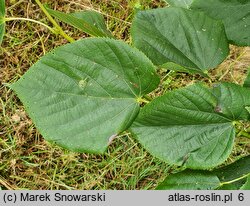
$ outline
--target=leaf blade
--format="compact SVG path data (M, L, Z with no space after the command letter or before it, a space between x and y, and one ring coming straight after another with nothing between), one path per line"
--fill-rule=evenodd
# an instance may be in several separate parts
M194 169L208 169L224 162L231 152L233 145L233 141L235 137L235 130L232 121L244 119L249 120L249 114L244 105L250 105L250 95L247 89L233 84L224 83L216 86L213 90L200 84L196 84L186 88L170 92L161 97L156 99L142 109L137 119L133 124L131 129L141 144L152 154L162 160L170 164L183 165L184 163L186 167ZM238 95L242 97L237 99ZM231 97L227 94L231 93ZM238 104L238 107L233 106ZM223 91L222 93L217 91Z
M202 13L179 8L162 8L139 12L136 16L132 23L131 33L132 35L134 45L145 53L153 62L155 64L160 66L169 62L173 62L182 66L188 69L200 70L202 72L215 67L225 59L229 52L229 45L228 45L225 33L224 28L221 22L214 20Z
M50 15L51 15L60 20L73 26L90 35L96 37L107 37L114 38L111 33L107 30L104 19L102 15L96 12L92 11L87 11L72 13L68 14L58 11L46 7L46 9Z
M155 88L159 82L159 78L155 73L155 69L153 65L142 53L135 49L120 41L103 38L92 38L75 42L58 48L51 53L45 56L29 70L23 77L11 86L25 105L27 111L39 130L46 140L55 142L59 145L71 150L80 152L103 153L107 147L111 136L117 135L129 127L139 112L139 106L137 98ZM152 82L148 86L148 81Z
M198 171L186 170L175 174L169 175L162 183L157 186L156 190L204 190L215 189L220 186L220 182L217 176L208 171Z
M250 46L250 39L249 35L250 31L250 1L248 0L241 1L233 0L224 1L222 0L210 0L206 1L200 0L196 0L191 4L191 9L204 11L208 15L215 19L222 20L225 26L227 36L231 43L235 44L239 46Z

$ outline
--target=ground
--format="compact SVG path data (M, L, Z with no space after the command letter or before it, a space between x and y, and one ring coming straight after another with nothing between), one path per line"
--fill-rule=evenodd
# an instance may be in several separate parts
M110 147L105 155L94 155L75 153L62 149L45 141L36 129L26 113L22 104L13 92L5 85L14 82L28 70L30 66L46 53L58 46L68 42L60 36L56 36L40 25L28 22L13 21L7 23L6 34L0 52L0 159L0 188L5 189L152 189L170 173L179 169L178 167L172 167L151 156L130 134L125 133L118 137ZM165 6L164 1L138 0L62 0L56 1L46 0L42 3L48 3L50 7L61 11L68 12L91 9L102 13L105 17L108 27L118 39L122 39L130 43L129 29L135 12L139 9L145 9ZM199 80L207 82L227 81L242 84L250 63L250 48L231 46L231 52L227 59L217 68L213 69L210 73L212 80L204 79L197 75L190 75L182 73L168 73L160 70L161 84L158 90L151 94L152 97L158 96L166 92L189 84ZM34 1L26 0L6 0L7 17L23 17L35 19L51 25ZM249 138L243 137L239 131L234 149L232 154L227 161L227 163L249 154ZM66 33L75 39L87 37L87 35L65 24L61 23ZM250 124L243 124L238 126L238 130L246 130Z

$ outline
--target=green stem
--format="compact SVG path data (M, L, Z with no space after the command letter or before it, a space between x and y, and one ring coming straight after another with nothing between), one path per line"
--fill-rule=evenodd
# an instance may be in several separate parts
M51 27L43 23L42 22L27 18L16 17L13 17L9 18L4 18L4 21L7 21L5 22L10 21L14 21L19 20L24 21L28 21L39 24L49 29L51 32L56 34L56 31Z
M58 31L59 34L61 35L70 42L74 42L75 40L66 34L63 30L56 22L48 12L46 9L39 0L35 0L38 5L50 21L55 27Z
M227 182L223 182L219 185L223 186L224 185L233 183L245 178L249 176L249 174L245 174L247 175L243 175L243 176Z

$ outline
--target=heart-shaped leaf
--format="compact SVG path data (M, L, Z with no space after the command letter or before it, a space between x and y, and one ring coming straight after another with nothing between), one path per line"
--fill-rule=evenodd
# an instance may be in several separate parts
M19 96L25 106L27 111L41 133L47 140L52 141L70 150L82 152L101 153L105 151L109 143L115 136L129 127L136 117L139 111L139 105L138 100L143 95L151 91L156 88L159 82L159 77L156 75L154 66L148 58L141 52L120 41L104 38L92 38L81 40L58 48L46 55L29 69L27 73L19 80L11 86Z
M187 170L174 174L169 175L156 189L161 190L169 190L178 189L182 190L186 189L191 190L203 189L205 190L209 189L232 190L240 189L245 189L249 188L249 180L245 177L250 174L250 156L247 156L231 164L212 171Z
M241 120L249 120L249 114L245 107L250 104L250 94L249 89L234 84L226 83L215 85L212 90L201 84L197 84L165 94L165 95L154 100L143 108L138 117L131 130L137 137L140 143L150 152L155 156L171 164L184 165L189 168L202 169L211 168L224 162L232 151L233 143L235 135L234 121Z
M5 31L5 23L4 19L5 15L5 0L0 0L0 45L1 45Z
M193 1L194 0L164 0L172 6L181 7L185 8L189 8Z
M92 36L97 37L108 37L113 38L113 37L109 30L107 29L104 18L101 14L94 11L84 11L73 13L67 14L59 11L53 10L47 7L46 6L46 10L47 10L49 14L62 21L71 25Z
M225 26L226 33L229 40L234 44L241 46L250 46L250 0L199 0L195 0L191 6L192 10L193 9L204 11L208 15L215 19L222 20Z
M225 59L229 51L229 46L226 37L223 25L220 21L217 21L207 16L201 12L196 12L181 8L163 8L157 9L139 12L136 16L132 24L132 34L134 45L141 50L153 61L155 65L162 65L168 62L173 62L186 68L192 72L202 73L208 69L216 67L219 64Z
M220 182L219 178L215 175L208 171L199 171L185 170L185 171L170 175L155 189L160 190L204 190L215 189L220 186Z

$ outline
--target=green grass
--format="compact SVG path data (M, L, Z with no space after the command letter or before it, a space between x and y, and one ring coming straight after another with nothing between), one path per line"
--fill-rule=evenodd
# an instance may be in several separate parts
M0 84L0 188L5 189L152 189L170 173L178 171L179 168L170 166L153 157L141 147L139 143L129 134L125 133L115 140L105 155L94 155L75 153L62 149L45 141L36 129L26 113L22 104L13 92L3 84ZM7 22L7 31L0 53L0 83L10 83L14 82L27 71L30 66L46 53L58 46L68 42L60 36L56 36L39 25L28 22ZM130 43L131 41L129 30L133 16L138 10L164 6L164 2L147 0L131 0L127 1L119 0L88 0L84 1L76 0L49 1L42 1L49 4L51 8L66 12L71 12L86 9L93 9L102 13L105 17L109 28L117 38L122 39ZM170 73L163 70L158 71L161 76L161 83L158 89L150 95L156 97L168 91L190 84L198 79L209 83L221 80L239 83L243 82L242 76L246 73L246 69L250 64L250 48L232 47L232 52L226 61L218 68L209 73L213 76L212 80L205 79L195 75L189 75L181 73ZM50 24L43 13L39 9L37 5L28 0L9 0L7 4L7 16L29 17ZM231 162L241 156L249 154L249 140L239 134L232 154L227 162ZM61 23L66 33L75 39L87 37L88 36L65 24ZM250 124L243 124L238 126L240 130L248 128Z

